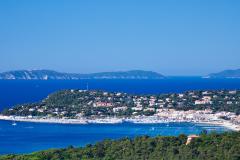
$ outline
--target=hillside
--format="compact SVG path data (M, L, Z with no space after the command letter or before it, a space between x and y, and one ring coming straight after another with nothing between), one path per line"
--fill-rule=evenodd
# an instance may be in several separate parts
M208 75L207 77L210 78L240 78L240 69L236 69L238 70L227 70L217 73L213 73Z
M47 116L63 118L62 117L76 118L80 116L89 117L95 116L99 117L106 116L125 116L127 117L135 115L144 115L148 116L156 114L163 109L190 110L199 110L210 109L216 112L220 112L224 111L236 113L238 116L240 113L240 105L239 101L240 97L240 91L191 91L180 94L171 94L149 95L134 95L123 93L100 91L74 90L62 90L49 95L48 97L39 102L20 105L17 105L12 108L4 110L1 114L9 116Z
M88 74L84 74L66 73L62 73L54 71L48 70L20 70L16 71L12 71L0 73L0 79L9 80L69 80L88 79L160 79L164 78L164 76L158 73L149 71L145 71L137 70L122 72L105 72Z
M27 155L8 155L0 157L0 160L67 160L80 160L78 159L87 160L116 160L114 159L123 160L189 160L193 159L198 160L240 160L240 132L226 132L228 133L218 134L214 133L208 134L202 133L200 137L193 140L190 144L186 145L187 136L183 135L176 137L164 137L160 136L152 138L146 136L140 137L133 139L126 138L119 140L114 141L112 140L107 140L98 143L94 145L88 145L83 148L79 148L69 147L65 149L53 149L34 153Z

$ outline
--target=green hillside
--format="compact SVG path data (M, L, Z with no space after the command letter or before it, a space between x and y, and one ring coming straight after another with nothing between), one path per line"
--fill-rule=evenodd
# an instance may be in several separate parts
M192 159L197 160L240 160L240 132L225 132L227 133L219 134L214 133L208 134L201 134L200 138L194 139L189 145L185 145L187 138L184 134L177 137L163 137L161 136L153 138L148 137L144 136L142 137L138 137L132 140L127 138L115 141L110 140L106 140L102 142L98 143L94 145L88 145L83 148L79 148L69 147L65 149L53 149L34 153L27 155L8 155L0 157L0 160L117 160L115 159L122 160L188 160Z

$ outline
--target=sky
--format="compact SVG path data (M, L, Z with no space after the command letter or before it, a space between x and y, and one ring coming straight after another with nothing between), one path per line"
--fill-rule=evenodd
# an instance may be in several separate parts
M33 0L0 0L0 72L23 69L49 69L63 72L80 73L90 73L107 71L146 70L158 72L165 75L184 75L188 76L199 75L207 75L208 73L217 72L227 69L235 69L240 68L240 1L236 0L125 0Z

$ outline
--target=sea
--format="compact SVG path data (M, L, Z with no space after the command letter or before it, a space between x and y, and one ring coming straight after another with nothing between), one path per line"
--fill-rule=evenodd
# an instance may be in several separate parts
M195 124L191 123L173 123L151 124L134 124L130 123L116 124L92 124L84 125L62 124L35 123L25 122L17 122L17 126L13 126L11 121L0 121L0 154L12 154L27 153L52 148L62 148L70 146L81 147L87 144L94 144L105 139L118 139L127 137L132 138L143 135L153 136L164 135L176 136L180 134L198 134L203 130L219 132L229 131L229 129L220 126ZM51 80L45 81L29 80L0 80L0 110L11 107L17 104L21 104L40 101L48 95L59 90L70 89L79 89L100 90L115 92L123 92L131 94L151 94L174 93L180 93L191 90L233 90L240 89L240 79L206 79L199 77L169 77L165 79L155 80Z

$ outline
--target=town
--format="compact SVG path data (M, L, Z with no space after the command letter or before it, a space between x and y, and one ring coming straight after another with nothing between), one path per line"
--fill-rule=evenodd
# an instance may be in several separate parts
M44 118L51 119L49 118L62 119L89 119L94 120L98 119L111 118L123 119L130 121L134 116L134 121L143 123L156 122L212 122L231 122L231 124L240 125L240 91L235 90L229 91L225 90L217 91L190 91L183 93L164 94L154 95L136 95L118 92L115 93L102 91L74 90L63 90L50 95L45 99L38 103L19 105L9 109L5 109L2 113L3 116L15 116L24 117L29 119L36 118Z

